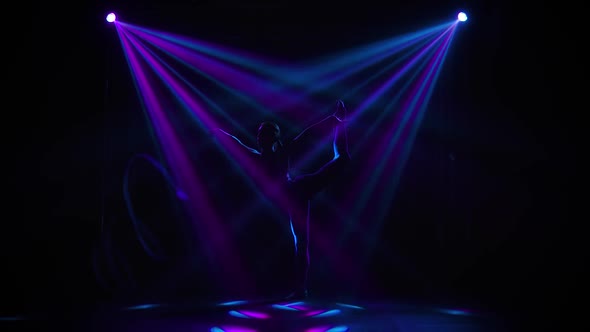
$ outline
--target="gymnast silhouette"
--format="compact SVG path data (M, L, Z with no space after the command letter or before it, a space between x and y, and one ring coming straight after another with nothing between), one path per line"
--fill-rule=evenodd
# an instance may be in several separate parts
M243 143L236 137L220 129L222 133L232 138L251 153L263 171L264 178L275 191L270 198L288 213L295 246L295 279L294 292L286 297L291 299L308 297L307 285L309 265L309 217L310 201L314 195L339 178L343 170L350 160L346 130L346 115L347 111L343 101L337 100L333 114L308 127L293 139L287 142L282 142L279 127L275 122L263 122L258 126L257 139L258 149L251 148ZM314 173L291 176L291 160L293 152L299 149L302 138L313 127L320 125L329 125L334 133L333 147L334 151L334 158Z

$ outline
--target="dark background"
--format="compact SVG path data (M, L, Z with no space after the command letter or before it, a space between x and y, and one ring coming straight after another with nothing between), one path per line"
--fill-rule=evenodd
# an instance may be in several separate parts
M555 116L553 94L546 82L553 51L542 46L549 35L538 33L543 8L491 1L404 1L339 3L296 1L165 1L144 1L104 2L89 5L44 3L35 5L28 29L33 33L22 42L30 51L24 72L33 81L17 80L27 88L20 102L24 105L5 126L6 158L12 172L6 174L8 186L2 247L7 259L3 274L8 296L2 296L2 307L11 314L57 303L71 305L128 296L136 298L141 289L156 289L140 272L162 270L137 254L130 254L138 276L134 282L117 284L106 290L99 287L91 266L93 253L100 242L101 221L121 218L120 183L126 160L134 153L152 151L145 123L114 29L103 22L105 14L114 10L122 20L239 47L288 60L306 58L423 27L428 23L456 16L457 10L465 10L471 18L454 40L395 201L375 254L367 268L372 280L381 286L383 297L464 302L514 313L532 312L551 297L564 295L557 280L580 266L572 254L580 244L562 241L562 230L570 219L567 207L568 176L576 166L573 149L569 147L563 117ZM114 95L105 106L105 80L114 82ZM110 214L101 209L101 195L106 193ZM193 294L204 297L215 295L205 291L197 286ZM347 288L342 283L327 292L338 294ZM123 226L118 226L121 238L133 233ZM338 279L338 276L320 276L313 282ZM128 251L139 251L136 244L129 243ZM391 250L406 263L391 258ZM109 157L104 159L105 136ZM17 137L9 134L14 124ZM105 59L112 56L110 68Z

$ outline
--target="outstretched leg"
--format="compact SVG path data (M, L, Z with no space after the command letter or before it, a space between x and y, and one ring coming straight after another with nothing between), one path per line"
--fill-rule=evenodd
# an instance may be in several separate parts
M334 151L334 159L338 159L342 153L344 159L350 160L350 156L348 146L348 141L346 128L347 122L347 111L345 107L343 101L339 100L336 106L336 111L334 115L340 123L334 128L334 139L333 143Z
M334 153L334 158L314 173L299 176L292 180L291 184L295 194L298 198L299 206L291 215L291 225L294 237L296 253L295 262L295 292L290 295L291 298L301 298L307 296L307 282L309 266L309 199L316 193L320 191L338 178L350 160L350 156L348 148L346 125L346 109L342 101L338 101L334 115L338 120L338 124L334 129L334 139L333 143Z
M338 179L341 173L350 160L346 127L347 125L346 116L347 111L342 101L338 101L336 105L336 111L333 116L338 120L338 124L334 128L334 138L333 142L334 158L323 166L316 172L309 174L304 174L296 177L293 181L297 185L298 189L305 196L310 198L318 192L322 190L328 185Z

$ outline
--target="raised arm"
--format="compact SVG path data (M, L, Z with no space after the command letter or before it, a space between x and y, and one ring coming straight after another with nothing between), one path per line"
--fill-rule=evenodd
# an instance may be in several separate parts
M344 104L341 100L337 100L335 108L335 112L323 119L307 127L298 135L293 139L293 144L305 137L309 133L312 128L317 129L321 127L332 129L343 121L340 113L342 113L344 109Z
M336 118L332 115L330 115L325 118L307 127L294 138L293 141L297 141L300 140L305 137L310 133L311 129L318 129L323 126L329 127L331 128L335 124Z
M231 134L223 130L218 128L219 131L224 134L230 137L238 143L244 148L248 150L250 152L254 154L260 155L260 152L257 150L248 146L238 139L238 138Z

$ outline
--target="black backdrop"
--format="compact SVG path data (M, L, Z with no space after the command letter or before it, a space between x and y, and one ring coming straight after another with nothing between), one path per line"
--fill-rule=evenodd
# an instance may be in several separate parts
M522 19L523 8L497 2L463 3L459 1L417 1L410 4L387 3L315 4L305 2L275 1L223 2L215 5L196 1L185 4L130 1L111 5L130 22L196 36L288 59L304 58L423 26L422 22L453 16L461 5L470 15L469 25L454 42L408 166L379 247L367 268L373 280L384 287L383 296L396 297L463 300L495 307L523 310L524 306L558 293L553 280L570 270L571 253L577 244L560 245L561 229L570 218L565 210L567 178L562 166L576 167L561 127L563 119L557 119L549 108L553 98L543 79L547 74L545 59L550 51L541 52L543 38L534 28L542 8L536 7ZM16 138L5 128L6 160L15 172L6 174L8 200L2 246L8 259L3 271L9 282L4 285L14 296L3 297L3 308L10 312L53 303L87 303L134 291L107 292L98 286L91 265L92 252L98 242L102 220L101 195L105 193L112 221L126 214L120 197L121 175L130 154L153 150L129 73L113 31L102 22L110 4L71 8L45 3L34 9L28 42L32 59L24 65L34 83L24 82L28 96L20 100L23 106L35 101L38 106L18 108ZM128 249L140 276L168 268L148 262L131 242ZM106 108L104 102L104 80L111 79L115 91ZM131 230L128 223L117 223L122 243ZM102 143L105 138L110 142L109 162L104 163ZM136 284L139 289L158 289L140 277ZM340 278L321 274L314 281L320 284ZM186 285L202 283L198 275L186 275ZM200 296L215 295L216 288L210 293L195 285L194 294ZM108 46L112 52L112 68L105 71ZM337 281L331 292L337 294L347 287ZM392 259L390 251L398 253L402 258Z

